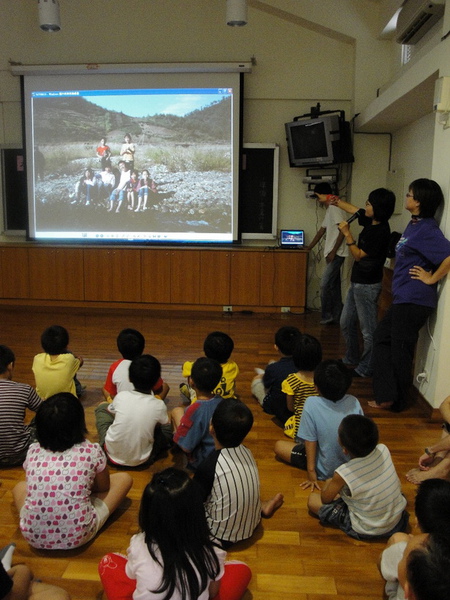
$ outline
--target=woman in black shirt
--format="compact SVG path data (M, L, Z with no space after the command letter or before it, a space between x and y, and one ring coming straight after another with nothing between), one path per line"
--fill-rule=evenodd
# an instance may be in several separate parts
M381 290L384 263L386 258L390 237L390 229L388 221L394 211L395 203L395 194L384 188L378 188L370 193L366 203L365 211L339 199L334 202L340 208L352 214L357 214L359 225L363 226L357 242L354 240L347 221L343 221L338 226L344 237L354 259L350 286L341 316L340 325L347 347L343 362L348 365L356 365L352 375L359 377L370 377L372 373L372 356L373 334L377 324L377 303ZM360 352L357 326L358 320L363 340L363 348Z

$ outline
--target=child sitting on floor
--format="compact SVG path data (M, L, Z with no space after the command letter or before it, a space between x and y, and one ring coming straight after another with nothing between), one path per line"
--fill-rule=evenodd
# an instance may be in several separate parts
M220 380L214 390L214 394L226 398L235 397L235 381L239 373L238 365L233 361L229 361L234 348L234 343L231 337L224 332L214 331L207 336L204 342L203 348L205 356L218 362L222 368L222 375ZM183 401L196 402L196 395L189 380L191 373L193 362L188 361L183 364L182 375L188 379L187 384L180 384L180 389Z
M69 339L68 331L62 326L54 325L46 329L41 336L41 343L44 353L37 354L34 358L32 368L35 378L37 394L44 400L57 393L66 392L70 393L79 397L84 391L76 378L76 374L83 363L83 358L74 356L68 349Z
M404 591L404 597L409 600L447 600L449 596L450 582L450 549L449 538L439 532L425 537L417 536L411 539L406 548L398 569L399 575L399 580Z
M215 450L209 454L196 471L194 478L202 487L208 525L213 539L226 549L236 542L250 538L262 517L271 517L283 503L283 496L279 493L268 501L260 502L260 486L258 469L251 451L242 444L253 425L253 416L251 410L242 402L236 399L226 399L221 402L214 411L211 421L211 433L215 442Z
M289 326L283 326L275 333L275 348L281 356L280 360L269 363L264 371L254 377L251 386L252 393L256 398L266 413L274 415L283 425L292 414L292 410L289 410L286 405L286 395L282 392L281 387L282 382L286 379L289 374L294 373L297 369L294 363L293 354L295 345L301 334L297 327Z
M295 346L293 356L296 372L291 373L282 383L282 390L286 395L286 404L288 409L293 412L293 416L288 418L284 426L285 434L292 439L296 439L304 404L307 397L315 394L316 390L314 382L314 371L320 363L322 359L322 351L320 343L316 338L307 334L300 336Z
M132 391L127 390L119 392L111 403L103 402L95 408L96 424L99 436L99 443L104 449L111 462L119 465L133 467L155 459L160 451L170 444L172 437L172 429L164 401L155 397L152 390L160 379L161 369L159 361L151 355L141 355L132 361L129 368L129 377L133 387Z
M38 443L31 444L24 465L27 480L17 483L13 490L14 502L20 514L20 528L24 537L33 548L69 550L84 545L93 538L125 497L131 487L133 481L128 473L116 473L110 477L104 453L98 444L89 442L85 437L87 433L83 406L73 394L61 393L48 398L38 409L35 420Z
M307 470L308 480L300 484L303 489L321 489L317 481L331 478L336 468L348 459L343 453L338 441L338 428L343 418L349 414L363 414L359 401L353 396L347 393L352 381L352 377L347 368L337 360L326 360L319 364L314 373L314 381L319 395L311 396L305 402L297 438L298 443L285 440L277 441L275 445L275 453L278 458L293 465L300 469Z
M175 430L173 441L188 455L188 467L195 470L214 448L214 440L210 432L210 421L216 408L223 398L214 392L222 376L222 367L217 361L202 356L193 363L190 380L197 397L197 401L186 408L186 412L182 407L177 407L172 410L172 419Z
M344 418L340 424L338 433L339 441L344 453L351 459L337 468L332 477L324 486L321 492L312 492L308 500L308 507L311 512L319 517L321 524L336 526L355 539L367 539L390 536L399 531L404 531L408 523L409 514L404 510L407 502L401 491L401 486L388 449L384 444L378 444L379 437L377 425L370 419L362 415L354 414ZM339 493L340 498L335 499Z
M114 362L109 369L103 390L103 395L108 402L112 401L118 392L125 391L132 391L134 387L129 378L129 367L132 360L142 355L145 347L145 337L138 331L131 328L126 328L121 331L117 338L117 346L122 358ZM160 378L154 387L153 393L163 400L166 397L170 387Z
M27 453L30 443L35 440L35 424L24 425L24 420L27 408L35 413L42 403L42 401L34 389L27 384L12 381L15 360L15 356L11 349L4 345L0 345L0 467L22 465Z
M126 557L112 553L103 557L99 565L99 572L108 600L122 600L160 598L164 600L207 600L211 598L218 600L238 600L243 596L251 578L251 571L243 562L225 563L226 552L214 544L210 538L199 487L185 472L172 467L154 475L143 493L139 513L140 532L132 537Z
M448 509L450 505L450 481L438 479L430 479L421 483L418 489L415 500L415 514L418 527L422 533L414 536L403 533L396 533L388 540L387 545L380 558L379 567L381 574L386 581L385 590L386 595L389 600L405 600L404 591L399 582L399 565L402 560L406 547L413 538L425 539L428 534L441 534L450 539L450 513Z

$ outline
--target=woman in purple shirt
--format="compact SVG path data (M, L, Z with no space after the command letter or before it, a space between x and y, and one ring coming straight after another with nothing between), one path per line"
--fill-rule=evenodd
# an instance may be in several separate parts
M396 259L392 283L393 303L383 319L378 325L374 335L373 358L373 385L375 402L369 402L369 406L384 408L398 413L407 406L408 394L412 381L412 366L415 348L420 330L437 306L437 284L450 270L450 243L443 234L434 218L437 208L443 201L443 195L440 187L435 181L427 179L417 179L411 183L406 199L405 208L410 212L412 217L396 247Z

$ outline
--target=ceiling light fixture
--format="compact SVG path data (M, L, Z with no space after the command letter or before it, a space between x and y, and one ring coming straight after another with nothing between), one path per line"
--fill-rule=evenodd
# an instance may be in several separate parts
M39 22L41 29L46 32L57 32L61 30L60 13L60 8L58 0L38 0Z
M241 27L247 25L247 0L226 0L226 8L227 6L226 17L227 25L236 27Z

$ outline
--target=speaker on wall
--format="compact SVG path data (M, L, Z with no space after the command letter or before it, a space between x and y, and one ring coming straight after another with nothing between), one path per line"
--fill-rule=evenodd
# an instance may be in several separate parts
M264 144L254 143L243 144L239 191L239 226L242 239L263 239L272 240L277 238L277 231L278 187L279 148L277 144L271 143Z
M24 149L12 148L5 146L0 148L1 160L2 184L2 189L4 220L3 228L5 234L14 235L24 235L27 229L27 192Z

